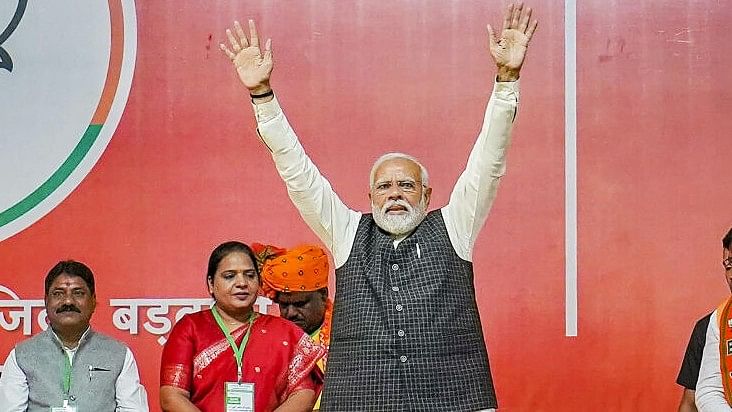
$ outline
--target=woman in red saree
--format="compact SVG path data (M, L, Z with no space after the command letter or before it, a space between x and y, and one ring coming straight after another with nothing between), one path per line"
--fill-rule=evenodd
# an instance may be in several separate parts
M241 242L227 242L216 248L211 254L207 276L208 288L217 303L211 309L184 316L174 327L162 353L160 401L163 411L183 412L187 411L218 412L225 410L225 386L239 382L254 385L253 404L256 412L282 412L311 410L322 387L322 373L315 363L324 355L322 347L315 345L297 325L283 319L254 312L253 305L258 295L260 280L252 250ZM235 354L235 348L244 350L239 363Z

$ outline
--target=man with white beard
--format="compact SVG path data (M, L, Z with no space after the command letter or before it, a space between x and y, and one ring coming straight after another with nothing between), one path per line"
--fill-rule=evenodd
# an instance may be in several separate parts
M394 236L403 236L409 234L426 216L426 211L432 190L429 186L427 169L416 159L412 156L401 153L387 153L375 161L370 174L370 187L369 196L372 201L372 212L374 220L379 227ZM378 202L383 199L394 183L399 187L401 193L415 204L398 197L387 197L385 201ZM386 170L399 168L402 173L395 182L384 179L383 175L392 175ZM412 197L417 191L418 186L422 186L421 195L414 199ZM420 180L414 180L418 173ZM381 177L378 181L375 180L377 175ZM415 166L418 170L413 170Z
M227 33L229 44L220 46L234 65L241 81L249 90L261 138L270 150L276 166L287 187L291 199L305 220L333 254L336 270L336 288L329 359L320 411L493 411L497 406L473 285L472 250L495 196L500 178L505 173L505 161L519 98L519 72L537 23L531 20L531 8L510 5L505 13L503 29L498 37L488 25L488 39L490 54L497 66L497 76L481 129L464 171L456 183L447 206L427 213L431 195L427 171L414 157L398 153L385 154L374 163L370 176L371 214L363 214L347 207L338 197L305 152L284 114L270 86L270 76L273 67L271 41L267 40L262 54L254 21L249 21L249 39L238 23Z

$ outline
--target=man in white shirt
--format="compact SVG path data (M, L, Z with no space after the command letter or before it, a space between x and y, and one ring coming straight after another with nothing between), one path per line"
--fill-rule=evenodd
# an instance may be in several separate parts
M336 268L336 291L329 357L320 411L395 411L494 410L497 406L472 280L472 248L494 199L500 177L505 173L505 158L518 102L518 79L528 45L537 25L531 18L531 9L511 5L507 9L499 38L488 25L490 53L497 67L496 83L484 117L484 122L465 170L454 187L448 206L428 212L431 193L427 171L414 157L400 153L389 153L378 159L371 170L369 195L373 212L366 214L347 208L305 153L272 91L269 80L273 65L270 39L266 43L262 54L253 20L249 22L250 39L236 22L234 32L227 30L229 45L220 46L234 64L241 81L249 90L261 138L270 150L276 166L287 187L291 199L306 222L333 254Z
M96 306L95 283L92 271L82 263L70 260L60 262L51 269L45 280L45 306L50 327L45 331L19 344L9 354L0 377L0 408L3 412L48 411L123 411L148 412L146 391L140 382L138 369L130 349L120 342L92 330L89 323Z
M724 388L722 372L723 364L720 358L720 318L725 319L722 323L726 329L730 327L729 321L730 298L711 314L707 329L706 338L695 395L696 408L701 412L728 412L732 410ZM732 293L732 229L730 229L722 240L723 250L723 266L725 270L725 278ZM729 338L727 340L726 356L732 356L732 352L729 348ZM732 382L732 377L727 377L727 383Z

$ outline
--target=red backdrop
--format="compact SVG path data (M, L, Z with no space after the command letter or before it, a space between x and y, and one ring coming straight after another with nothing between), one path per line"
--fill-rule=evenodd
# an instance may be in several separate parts
M204 274L208 253L219 242L234 239L275 243L285 246L317 241L291 205L267 151L258 140L247 96L218 46L233 19L255 18L264 36L272 37L275 60L273 87L309 153L348 205L367 211L367 176L372 161L384 151L406 151L422 159L432 174L433 206L444 205L479 129L494 73L486 45L485 23L500 25L504 1L373 1L357 0L164 2L137 1L138 50L134 78L128 104L113 139L91 173L63 203L31 227L0 243L0 283L27 299L42 299L43 276L59 259L74 258L88 263L97 275L99 305L93 326L128 343L137 357L152 406L156 411L160 346L150 334L131 335L112 326L109 299L206 297ZM531 3L540 22L522 76L522 99L506 176L474 254L478 299L501 411L581 411L589 409L640 411L672 410L681 394L675 379L692 324L727 295L720 263L720 238L732 224L729 157L732 152L732 66L729 1L687 0L652 2L590 0L579 2L577 13L579 264L578 337L564 335L564 73L564 3L548 1ZM18 331L0 331L0 358L25 337Z

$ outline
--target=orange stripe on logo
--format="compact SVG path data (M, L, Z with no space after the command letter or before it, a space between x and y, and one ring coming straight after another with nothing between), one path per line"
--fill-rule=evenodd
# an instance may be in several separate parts
M110 110L118 86L121 70L124 41L124 27L121 0L108 0L109 6L111 37L110 60L104 87L100 100L91 122L93 124L103 124L106 120Z

